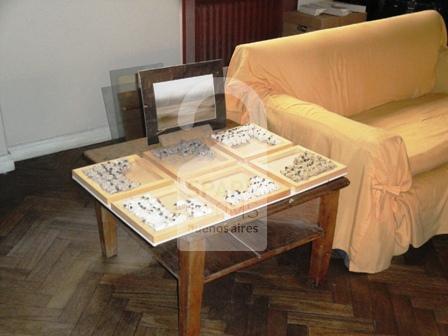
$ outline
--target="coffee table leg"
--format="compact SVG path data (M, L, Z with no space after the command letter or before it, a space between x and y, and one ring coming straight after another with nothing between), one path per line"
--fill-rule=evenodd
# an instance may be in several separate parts
M110 211L97 201L95 201L95 208L98 227L99 235L103 257L104 256L108 258L115 256L117 253L117 221Z
M324 229L324 236L321 238L313 241L309 276L313 281L315 286L319 286L319 285L325 277L327 273L331 256L338 207L339 193L339 189L321 197L319 220L319 225Z
M179 249L179 270L178 289L179 311L179 336L196 336L200 335L200 324L201 310L204 282L204 273L205 253L203 240L195 241L190 241L181 239L177 242L180 244Z

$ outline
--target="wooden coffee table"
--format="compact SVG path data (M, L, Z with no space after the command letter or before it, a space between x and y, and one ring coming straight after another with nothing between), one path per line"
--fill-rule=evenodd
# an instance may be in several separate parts
M312 250L309 277L317 287L326 276L331 255L338 205L339 190L349 185L349 180L343 176L317 187L253 211L236 221L232 220L219 224L219 226L228 228L236 225L245 226L267 217L266 232L266 246L262 251L247 249L250 245L230 234L222 233L224 230L211 230L201 231L152 247L125 224L123 227L144 246L151 249L155 257L178 281L179 321L179 335L200 335L200 314L204 284L293 249L312 241ZM95 200L98 226L102 252L105 257L111 257L117 254L117 225L120 221L106 208ZM135 140L86 151L84 156L94 163L143 152L151 148L146 143L146 138ZM312 224L300 218L293 220L269 220L271 216L284 210L299 206L311 211L314 206L319 213L317 223ZM228 247L230 251L215 251L207 250L207 246L216 244L217 239L222 250Z

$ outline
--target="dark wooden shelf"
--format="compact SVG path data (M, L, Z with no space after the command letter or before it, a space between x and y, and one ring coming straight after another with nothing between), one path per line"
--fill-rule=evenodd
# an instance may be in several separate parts
M241 234L222 233L209 236L205 238L206 249L205 264L205 282L209 282L231 273L292 249L305 244L322 236L322 229L316 224L310 224L305 221L297 220L293 222L285 221L285 222L269 220L266 224L259 220L242 226L256 226L265 230L255 235L250 233L245 235ZM177 248L175 240L154 248L152 250L157 259L177 278L179 270ZM265 243L266 247L262 251L252 250L250 247L256 248L257 243L263 244L263 238L266 239ZM215 251L218 249L222 251Z

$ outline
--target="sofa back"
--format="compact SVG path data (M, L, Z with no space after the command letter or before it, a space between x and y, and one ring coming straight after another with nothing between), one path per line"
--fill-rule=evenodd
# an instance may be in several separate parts
M237 47L231 61L228 72L227 86L236 95L244 95L244 90L239 83L243 82L254 88L260 96L274 93L291 95L299 99L320 105L331 111L347 116L353 115L388 102L416 97L431 92L435 82L435 71L440 49L446 47L447 40L445 26L442 18L436 11L426 11L386 19L277 39L242 45Z

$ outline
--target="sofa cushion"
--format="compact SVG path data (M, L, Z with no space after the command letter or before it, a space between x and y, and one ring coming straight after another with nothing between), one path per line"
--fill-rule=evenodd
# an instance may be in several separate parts
M352 117L352 119L372 126L385 129L400 135L403 139L407 149L411 170L413 175L428 171L448 162L448 94L438 93L433 93L417 98L389 103L362 113Z

